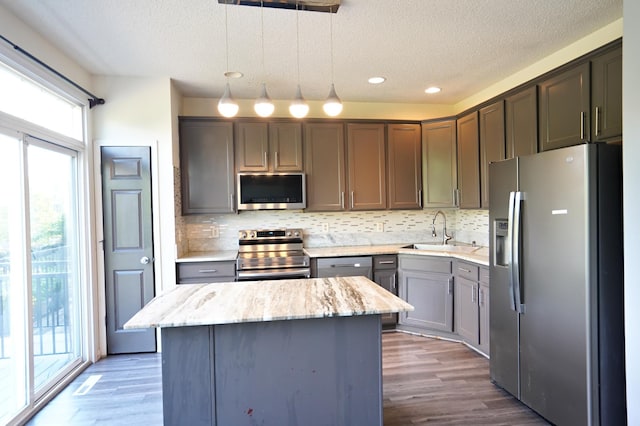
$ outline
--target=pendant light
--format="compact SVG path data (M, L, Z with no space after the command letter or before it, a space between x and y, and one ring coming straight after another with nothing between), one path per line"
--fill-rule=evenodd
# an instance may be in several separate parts
M254 104L254 109L257 114L262 117L269 117L273 113L274 109L274 105L268 95L264 79L266 75L265 69L264 50L264 29L263 6L263 1L261 0L261 32L262 54L262 61L263 81L260 96L256 100Z
M296 1L296 33L297 67L297 83L296 94L289 108L291 115L296 118L304 118L308 114L309 110L309 106L304 99L301 92L300 81L300 74L299 31L299 18L298 1Z
M338 115L342 112L343 106L341 101L339 97L337 96L334 85L334 75L333 52L333 42L332 9L330 6L329 16L330 14L330 42L331 64L331 86L329 94L323 106L323 108L326 114L333 117Z
M227 5L225 1L225 34L226 56L226 70L225 74L226 82L225 89L222 97L219 101L217 107L220 114L227 118L233 117L237 114L239 107L236 101L232 97L230 87L228 80L230 75L229 68L229 63L228 59L229 55L228 40L228 28Z

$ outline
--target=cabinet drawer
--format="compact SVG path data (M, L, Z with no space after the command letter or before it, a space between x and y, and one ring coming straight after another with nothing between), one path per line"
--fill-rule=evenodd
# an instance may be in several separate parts
M397 256L393 255L379 255L373 257L373 266L375 271L379 270L390 269L397 269Z
M485 267L481 267L480 270L479 275L480 279L479 280L481 283L489 285L490 281L489 268Z
M399 269L404 270L412 270L426 272L430 272L450 274L452 273L452 260L448 258L440 258L421 256L415 256L410 255L406 256L399 256Z
M456 266L455 275L458 277L462 277L468 280L472 281L477 282L479 277L479 266L469 263L460 261L456 261Z
M235 273L236 265L234 261L228 261L224 262L185 262L177 264L177 278L179 283L186 280L193 281L193 279L201 279L205 281L210 278L226 277L230 277L229 281L233 281L235 278Z

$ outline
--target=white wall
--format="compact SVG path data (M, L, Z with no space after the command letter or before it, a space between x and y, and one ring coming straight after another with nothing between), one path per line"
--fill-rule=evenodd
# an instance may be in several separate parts
M176 93L169 78L118 77L107 76L99 76L94 79L95 91L107 100L105 104L93 110L93 129L95 145L150 146L152 157L152 203L153 215L156 294L175 285L175 248L174 177L174 166L179 163L176 157L177 133L175 127L177 123L177 102L172 98ZM104 285L101 283L100 317L104 319ZM103 329L101 349L105 347L106 336ZM96 171L100 167L96 163ZM97 178L97 186L101 182Z
M636 0L625 0L624 5L624 19L627 24L624 28L623 57L623 132L624 136L623 151L624 196L625 272L625 317L628 424L633 425L640 425L640 309L635 305L640 298L640 220L640 169L638 165L640 161L640 108L640 28L637 24L640 20L640 3Z

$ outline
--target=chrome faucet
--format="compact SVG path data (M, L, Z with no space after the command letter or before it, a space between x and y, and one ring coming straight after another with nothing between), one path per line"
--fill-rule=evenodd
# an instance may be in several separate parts
M438 215L441 214L443 218L443 240L442 244L448 244L446 243L453 238L447 234L446 227L446 216L443 211L439 210L438 210L435 215L432 221L432 236L436 238L437 235L435 227L435 222Z

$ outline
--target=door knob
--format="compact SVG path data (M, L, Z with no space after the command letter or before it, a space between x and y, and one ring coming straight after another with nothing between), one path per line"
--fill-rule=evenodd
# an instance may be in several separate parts
M143 264L148 264L152 261L151 260L149 257L145 256L144 256L140 259L140 263Z

